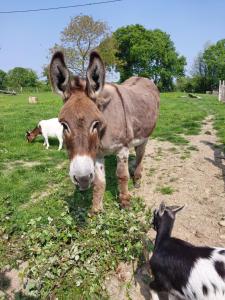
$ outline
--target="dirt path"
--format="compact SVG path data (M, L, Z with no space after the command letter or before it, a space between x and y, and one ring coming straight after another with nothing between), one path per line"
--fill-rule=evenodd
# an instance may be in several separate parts
M157 207L161 201L165 201L169 205L177 204L180 205L186 204L186 208L177 217L173 233L174 236L184 239L192 243L200 245L206 245L225 246L225 227L221 227L218 223L225 215L225 197L224 190L225 160L219 157L223 157L220 150L215 132L212 126L212 119L210 117L205 120L200 135L185 137L189 140L190 145L185 147L173 145L167 142L161 142L154 140L148 144L144 165L145 167L142 185L140 189L134 192L134 194L143 197L148 207ZM160 192L163 187L172 187L172 195L165 195ZM197 150L191 150L189 155L187 147L192 146Z
M225 218L225 161L221 149L218 145L216 134L212 126L212 117L208 117L203 123L202 129L200 135L186 137L191 144L183 146L175 146L168 142L162 142L154 140L148 143L144 163L144 168L142 184L140 189L134 191L133 195L143 197L147 207L153 208L158 207L162 200L168 205L186 205L186 207L177 217L173 233L173 235L197 245L225 246L225 227L218 224ZM109 290L112 299L134 299L132 300L150 299L147 286L144 282L146 270L140 270L137 276L136 287L133 279L132 281L132 268L122 264L117 273L110 279ZM152 239L155 239L155 232L151 229L148 236Z

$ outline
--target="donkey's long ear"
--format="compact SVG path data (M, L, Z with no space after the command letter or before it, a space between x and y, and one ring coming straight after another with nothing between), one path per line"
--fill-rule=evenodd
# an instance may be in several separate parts
M90 55L90 59L88 69L87 68L86 90L88 95L91 99L95 100L96 98L102 90L104 86L105 80L105 68L102 60L100 56L96 51L92 51Z
M60 51L56 51L58 52L55 52L51 60L49 71L50 78L51 84L55 92L59 94L64 100L67 100L70 90L69 71L66 66L64 56L62 52Z

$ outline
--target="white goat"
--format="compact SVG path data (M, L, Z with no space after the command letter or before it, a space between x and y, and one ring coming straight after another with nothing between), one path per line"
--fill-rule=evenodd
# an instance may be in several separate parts
M59 146L58 150L60 150L62 149L63 141L63 127L59 121L58 122L58 118L53 118L51 119L45 120L41 120L35 128L31 131L27 131L26 135L28 142L32 142L38 135L42 135L44 138L44 144L42 145L46 146L46 150L47 149L49 148L49 144L48 139L50 137L54 138L57 137L59 141Z
M153 254L150 260L150 266L155 280L149 284L152 291L152 299L159 299L157 294L161 292L167 292L169 295L169 300L175 299L184 300L225 300L225 248L202 247L198 247L176 238L172 238L171 235L176 213L184 207L166 207L162 202L160 206L154 213L153 224L154 228L157 232Z

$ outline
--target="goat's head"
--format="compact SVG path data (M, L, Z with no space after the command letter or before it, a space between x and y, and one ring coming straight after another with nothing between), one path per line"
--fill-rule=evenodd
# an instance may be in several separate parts
M39 126L35 127L32 131L26 131L26 135L25 136L28 142L32 142L40 133L41 135L41 128Z
M165 206L164 202L161 202L159 208L154 210L153 218L152 222L154 230L158 231L158 230L163 219L167 219L174 220L175 218L176 213L182 210L185 206L186 205L180 206Z
M27 131L25 137L26 135L27 142L31 142L35 139L36 135L29 131Z
M87 77L85 81L77 76L70 76L70 73L65 63L64 56L61 52L56 52L53 56L50 65L50 77L53 88L63 99L64 103L59 115L59 121L63 126L64 130L63 132L64 142L66 146L70 161L70 176L73 183L77 185L82 190L88 189L94 180L95 173L94 169L96 156L99 150L101 137L104 133L106 125L102 112L99 109L97 104L104 86L105 78L105 69L102 61L98 53L94 51L90 54L89 65L87 71Z

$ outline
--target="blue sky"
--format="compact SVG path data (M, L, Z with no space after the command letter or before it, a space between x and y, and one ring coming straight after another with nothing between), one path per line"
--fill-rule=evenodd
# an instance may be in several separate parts
M91 15L94 19L106 21L113 30L126 25L139 23L150 29L158 28L168 33L173 41L178 52L186 57L188 63L187 70L190 68L197 53L203 49L204 45L208 42L214 43L219 40L225 37L225 0L157 0L153 1L149 0L123 0L122 2L78 8L72 8L63 10L22 14L0 15L0 69L7 71L17 66L32 68L40 74L42 70L42 66L48 63L48 49L58 42L60 37L60 33L69 22L71 17L81 13ZM30 9L61 6L98 2L100 0L41 0L37 1L19 0L9 0L5 1L0 1L0 11Z

